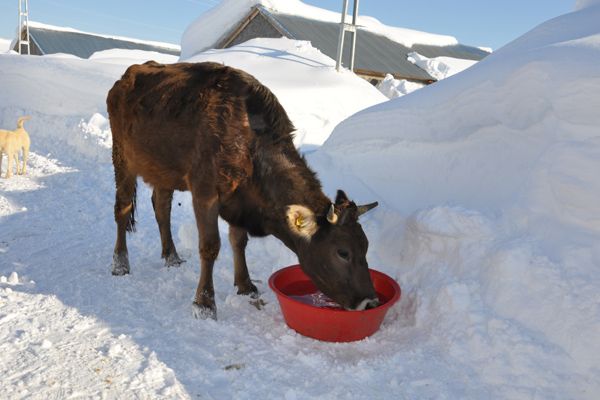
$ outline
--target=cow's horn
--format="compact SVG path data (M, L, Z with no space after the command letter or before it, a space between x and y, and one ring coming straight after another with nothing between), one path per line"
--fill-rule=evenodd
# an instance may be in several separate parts
M331 204L330 208L327 215L327 220L332 224L336 224L338 220L338 217L336 213L335 214L335 209L333 204Z
M374 202L369 204L363 205L361 205L357 207L358 211L358 216L359 216L376 207L377 205L378 207L378 202Z

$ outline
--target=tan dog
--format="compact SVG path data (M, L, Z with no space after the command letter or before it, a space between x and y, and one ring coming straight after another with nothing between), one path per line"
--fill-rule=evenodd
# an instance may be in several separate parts
M12 168L11 161L14 161L16 166L17 174L26 174L26 167L30 145L30 138L23 126L25 121L30 120L29 116L19 117L17 124L17 129L12 131L0 130L0 169L2 162L2 153L7 154L8 161L7 170L5 177L10 178L12 174ZM21 169L19 167L18 156L21 149L23 152Z

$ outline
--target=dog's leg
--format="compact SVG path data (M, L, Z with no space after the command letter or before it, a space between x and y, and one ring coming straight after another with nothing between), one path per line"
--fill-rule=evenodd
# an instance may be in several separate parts
M16 168L15 174L17 175L21 175L22 167L21 167L19 162L20 150L17 150L14 154L14 160Z
M25 145L22 150L23 151L22 156L22 163L21 172L20 172L23 176L26 172L26 168L28 157L29 150L29 146L27 145Z
M12 173L12 166L11 164L13 156L12 152L9 150L7 153L7 169L5 177L7 179L11 177Z

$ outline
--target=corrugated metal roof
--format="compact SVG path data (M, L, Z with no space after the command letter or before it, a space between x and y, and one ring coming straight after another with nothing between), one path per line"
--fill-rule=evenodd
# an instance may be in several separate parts
M382 73L391 73L399 77L418 80L436 80L428 73L407 60L407 54L415 51L428 58L443 56L466 59L479 60L490 54L478 48L464 45L443 46L423 45L415 45L411 48L407 47L388 38L359 28L357 35L354 68L358 70L372 71ZM340 27L339 23L319 21L293 15L276 13L260 7L261 12L290 34L291 38L310 41L312 45L333 59L337 58L337 48ZM345 61L349 58L351 42L351 34L346 34L343 53Z
M105 50L117 48L122 49L133 49L158 52L168 54L179 55L179 51L163 47L99 36L84 33L46 29L35 27L29 27L30 36L34 42L41 50L45 54L63 53L72 54L82 58L87 58L95 52Z

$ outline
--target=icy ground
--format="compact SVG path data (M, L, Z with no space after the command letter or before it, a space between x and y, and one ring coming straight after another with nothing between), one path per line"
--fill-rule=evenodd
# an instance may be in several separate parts
M292 112L295 125L306 133L315 120L343 119L323 146L309 155L309 162L320 175L330 196L341 186L360 203L379 199L381 204L361 221L370 240L369 265L398 279L404 298L390 310L380 331L364 341L346 344L324 343L305 338L287 328L266 282L272 272L295 261L295 257L274 239L251 240L248 251L249 267L267 305L261 311L234 292L231 250L222 224L222 250L214 271L219 321L198 321L191 318L190 304L198 279L197 238L189 194L176 193L173 212L174 240L186 262L180 269L165 269L160 258L159 237L150 202L150 188L139 184L139 231L128 237L133 274L119 278L109 275L115 231L113 219L113 173L110 161L111 141L104 102L107 90L124 70L123 53L96 60L0 55L0 127L11 128L20 114L33 116L25 125L32 138L32 154L27 175L0 180L0 384L3 398L24 398L381 399L400 398L596 399L600 397L600 195L596 171L600 170L600 72L600 4L579 0L580 11L547 22L470 69L407 96L371 107L349 118L357 109L381 102L380 93L350 74L334 74L330 63L306 43L274 40L250 45L273 50L246 52L244 48L212 53L263 78ZM345 111L315 100L344 87ZM322 125L321 143L331 133Z

